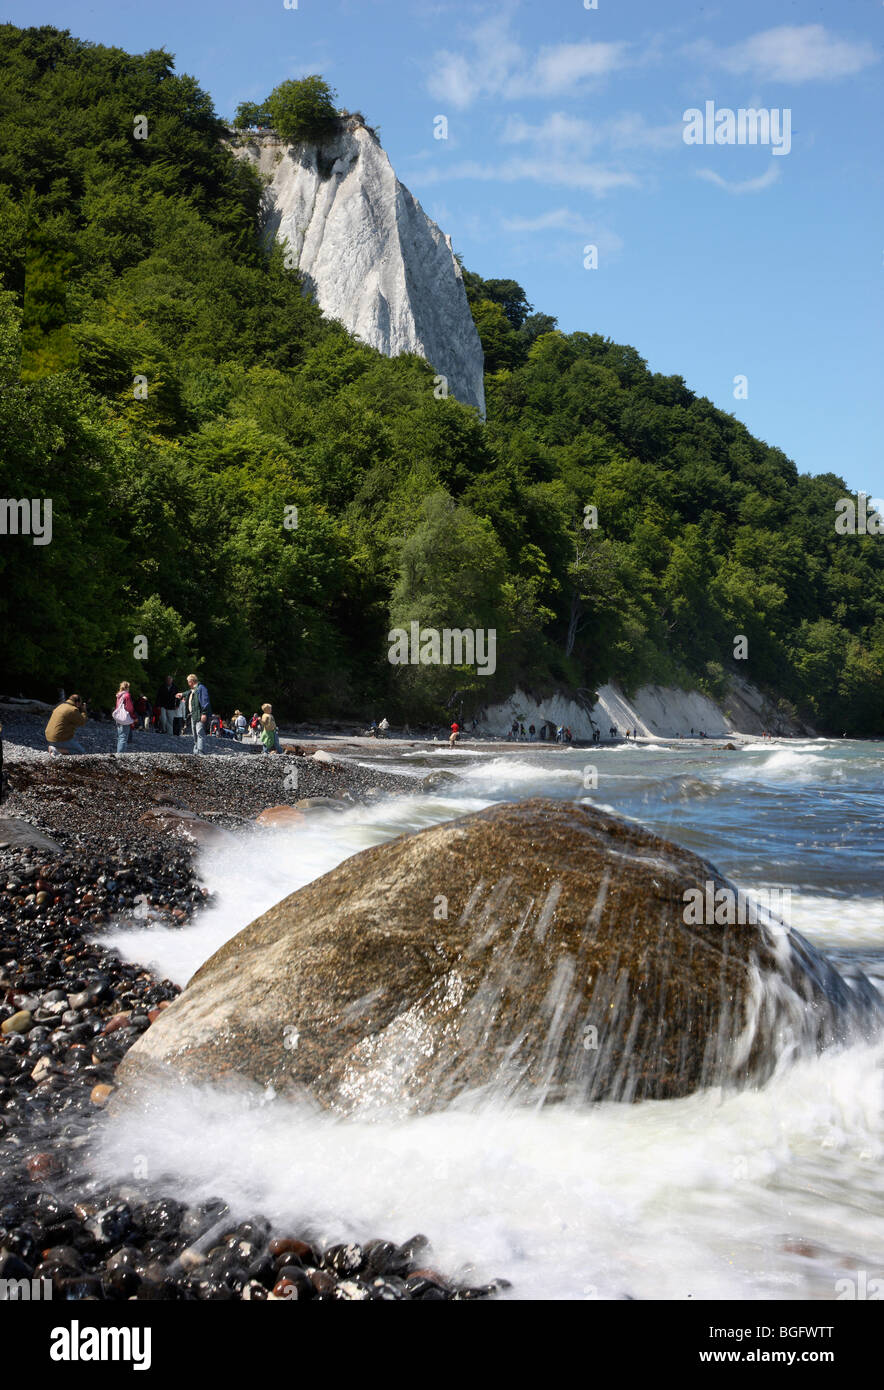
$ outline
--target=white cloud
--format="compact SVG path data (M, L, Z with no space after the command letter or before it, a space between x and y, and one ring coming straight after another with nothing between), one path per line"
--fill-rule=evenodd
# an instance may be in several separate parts
M433 57L434 69L428 81L428 89L434 97L458 109L465 109L481 96L501 95L525 62L524 49L510 36L508 16L497 16L479 25L471 36L469 53L440 50Z
M631 173L569 158L534 156L495 162L464 161L444 167L426 168L413 176L413 181L423 187L430 186L449 179L474 179L486 182L514 182L525 179L544 184L565 186L590 192L598 196L603 196L618 188L639 186L640 180Z
M579 43L562 44L542 49L535 62L529 78L530 90L540 89L541 94L551 95L569 91L584 80L602 77L626 65L626 44L622 42L609 43L587 41Z
M638 148L653 149L676 148L683 144L683 122L679 121L657 126L649 125L639 113L630 112L611 119L604 123L604 129L611 145L617 149Z
M727 180L711 169L701 169L696 171L696 176L710 182L728 192L733 194L754 193L763 191L779 181L781 170L781 165L772 161L765 173L753 179L737 182Z
M613 257L622 250L623 241L619 234L595 223L584 214L576 212L567 207L559 207L532 217L515 216L502 219L502 227L507 232L529 235L562 232L578 237L580 247L589 242L594 243L606 257ZM544 244L563 248L568 256L574 256L574 241L570 238L564 241L560 238L550 238L546 236Z
M553 146L568 145L572 147L582 146L587 147L598 140L598 124L585 119L568 115L562 112L553 112L535 125L520 116L509 117L503 130L501 138L504 143L517 144L526 143Z
M711 60L732 73L789 82L802 82L812 80L832 80L856 74L879 60L879 54L870 42L840 38L818 23L796 26L781 26L762 31L741 42L725 48L719 48L704 40L691 46L691 50L699 57Z
M628 64L626 43L585 42L548 46L533 55L511 36L509 16L497 16L478 26L471 36L466 51L439 50L434 56L432 72L427 83L429 92L437 99L459 109L464 109L483 96L510 99L522 96L547 97L567 93L586 82L596 80Z
M535 125L518 116L512 116L507 120L501 138L504 143L528 143L556 150L588 149L598 145L607 145L616 150L678 148L683 144L683 122L673 122L663 126L650 126L639 113L631 112L600 121L594 121L572 116L562 112L553 112Z
M550 230L565 230L584 233L587 229L587 221L585 217L566 208L562 207L531 218L516 217L504 219L502 225L507 231L524 232L542 232Z
M469 106L481 92L482 88L481 80L467 59L459 55L444 52L436 55L437 68L428 83L429 92L441 101L458 109L463 109Z

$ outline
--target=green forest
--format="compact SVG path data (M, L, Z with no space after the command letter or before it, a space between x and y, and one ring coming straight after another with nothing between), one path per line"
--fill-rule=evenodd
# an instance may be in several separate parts
M439 719L454 689L465 692L468 713L520 685L541 695L560 688L591 692L612 677L629 691L650 680L724 694L730 675L740 674L825 732L884 733L884 538L835 534L835 503L849 492L836 472L812 477L675 377L651 373L637 350L590 331L564 335L513 280L463 276L486 356L487 423L454 399L435 399L433 366L412 355L388 360L321 317L279 248L261 243L259 177L224 144L227 128L204 91L161 50L134 56L50 28L0 30L0 496L52 499L52 543L0 534L1 689L52 699L60 685L108 707L122 677L152 693L164 672L201 671L221 712L269 699L284 716ZM497 630L497 672L491 677L451 668L390 666L387 632L410 624ZM733 659L736 634L748 638L748 660Z

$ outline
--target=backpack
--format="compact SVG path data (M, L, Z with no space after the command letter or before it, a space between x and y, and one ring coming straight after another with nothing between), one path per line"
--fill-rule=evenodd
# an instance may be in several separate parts
M135 722L129 714L123 702L126 692L119 692L116 705L112 713L113 720L119 725L125 727L129 727Z

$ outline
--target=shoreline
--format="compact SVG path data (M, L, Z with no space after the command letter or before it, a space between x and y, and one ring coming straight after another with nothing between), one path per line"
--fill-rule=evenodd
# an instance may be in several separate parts
M641 733L634 739L602 737L599 741L573 737L568 743L545 739L516 739L479 732L462 732L456 746L507 752L537 750L546 752L620 747L628 742L641 746L655 745L683 749L731 743L739 746L762 741L775 745L819 739L827 740L827 735L794 733L764 734L736 730L711 734L671 735ZM441 726L436 733L428 727L413 732L392 730L386 737L359 732L358 723L330 720L327 727L308 721L278 726L282 747L302 747L311 754L316 748L351 746L362 750L382 747L440 749L448 746L448 730ZM0 701L0 722L4 746L48 754L43 731L50 709L35 702ZM132 746L119 756L127 757L135 753L191 755L194 749L191 735L167 735L143 729L134 731ZM116 754L116 726L108 719L90 717L79 735L90 745L84 754ZM263 751L259 741L247 734L243 741L208 737L209 756L236 754L261 758Z

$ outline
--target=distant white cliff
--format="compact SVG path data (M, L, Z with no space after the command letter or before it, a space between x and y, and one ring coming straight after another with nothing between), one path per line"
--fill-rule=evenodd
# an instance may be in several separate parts
M532 722L538 731L546 724L567 726L578 739L592 739L594 724L606 739L610 726L616 726L622 736L626 728L637 730L640 737L683 737L692 732L718 736L733 734L757 735L765 731L780 735L817 735L812 727L779 711L770 699L744 679L731 676L728 692L718 703L698 691L651 685L643 686L630 698L613 682L598 687L596 703L590 708L565 690L542 699L517 688L509 699L486 709L479 718L482 731L502 737L508 733L515 718L527 728Z
M384 149L367 127L351 119L321 143L286 144L273 135L242 136L232 146L234 153L253 162L266 178L265 205L267 234L289 245L307 286L325 315L341 321L351 333L388 356L416 352L447 380L447 392L484 413L483 354L451 242L397 178Z

